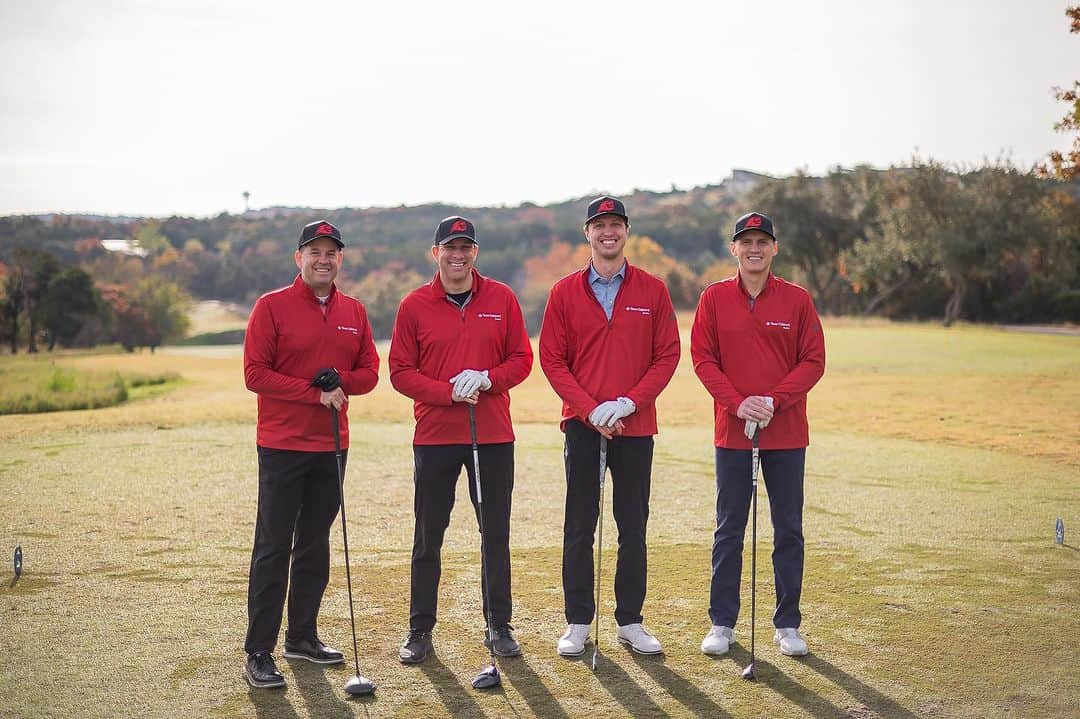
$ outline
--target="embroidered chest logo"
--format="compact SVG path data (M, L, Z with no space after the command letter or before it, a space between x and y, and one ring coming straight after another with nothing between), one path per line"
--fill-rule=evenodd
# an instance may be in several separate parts
M502 321L502 314L498 313L491 313L479 312L476 317L483 319L492 319L498 321Z
M624 311L637 313L643 316L648 316L652 314L650 308L627 305Z
M786 331L790 331L791 327L790 323L781 321L767 321L763 324L768 327L778 327Z
M349 326L339 325L336 328L340 331L348 332L356 335L360 334L358 328Z

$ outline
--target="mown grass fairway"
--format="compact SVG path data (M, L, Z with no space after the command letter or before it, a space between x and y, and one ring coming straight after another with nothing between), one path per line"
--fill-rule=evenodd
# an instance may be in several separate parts
M607 503L600 668L556 657L553 643L563 628L560 569L563 475L557 403L538 367L512 397L518 435L513 531L515 625L526 654L501 662L503 689L489 695L473 691L468 682L485 661L479 600L478 537L463 481L446 545L435 659L407 669L395 657L407 623L411 535L411 403L392 392L385 374L373 395L354 401L347 489L350 547L363 671L380 685L374 699L350 700L341 688L353 669L280 662L290 686L284 691L250 691L241 676L247 574L255 508L254 398L244 390L236 348L63 358L62 363L86 370L179 372L185 381L169 393L108 409L0 418L0 544L8 569L0 578L0 716L25 717L580 717L1069 717L1080 703L1080 487L1080 338L1009 333L989 328L827 321L829 370L810 400L813 445L808 452L805 523L804 632L813 653L801 661L782 656L770 642L771 576L766 496L760 493L757 684L738 678L748 657L749 583L733 653L716 661L698 653L706 629L713 495L710 401L695 378L687 355L661 402L653 484L646 622L665 644L665 657L638 657L615 645L612 609L616 532ZM351 651L340 528L335 525L333 570L320 621L323 639ZM14 582L9 559L16 543L25 551L24 575ZM1053 545L1054 520L1064 518L1067 547Z

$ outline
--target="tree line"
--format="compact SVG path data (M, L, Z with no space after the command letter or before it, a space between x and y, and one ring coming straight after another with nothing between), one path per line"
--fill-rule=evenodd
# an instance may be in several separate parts
M873 315L897 319L996 322L1080 322L1080 183L1041 177L1000 160L965 169L917 159L908 167L879 170L868 167L836 168L820 178L801 173L783 179L740 173L722 184L664 192L636 191L624 198L631 216L630 261L663 277L678 308L693 308L703 287L734 272L728 241L734 218L753 208L773 217L781 247L774 271L807 287L822 313ZM262 293L290 282L296 271L292 258L299 227L322 216L339 226L347 243L340 287L365 302L377 337L388 337L400 298L435 274L429 252L431 232L442 217L460 212L477 223L481 271L511 285L519 295L531 331L535 332L553 280L585 264L588 254L581 228L586 197L544 206L464 208L436 204L414 207L320 210L283 207L208 218L127 219L62 216L0 218L0 279L4 341L30 348L118 342L129 348L159 345L184 334L183 309L190 297L250 304ZM140 254L122 254L105 249L107 239L126 239Z

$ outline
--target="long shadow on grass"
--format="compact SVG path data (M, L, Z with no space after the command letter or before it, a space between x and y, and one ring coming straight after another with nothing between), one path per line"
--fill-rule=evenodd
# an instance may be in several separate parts
M719 719L730 719L730 715L711 698L691 683L668 667L664 657L644 657L632 653L631 658L639 667L691 712L700 717L715 717Z
M484 716L484 712L471 694L471 688L466 688L458 679L441 661L433 652L427 660L418 666L438 693L440 699L448 713L454 716ZM488 693L503 693L501 688Z
M314 717L343 718L356 716L351 702L345 702L335 693L325 669L302 660L289 662L297 688L307 707L310 715ZM355 703L366 704L376 701L375 695L357 698ZM365 705L364 712L368 712Z
M513 658L500 661L500 668L504 676L508 678L515 688L523 697L534 714L539 717L549 717L557 719L570 719L565 711L524 658Z
M848 716L848 712L820 696L811 690L791 679L782 669L763 659L759 655L755 657L755 672L757 683L763 685L776 692L792 703L802 707L806 714L821 718L833 719L838 716ZM732 648L727 657L714 660L718 663L724 663L727 658L734 664L732 676L739 677L743 668L749 663L750 653L744 648L737 645Z
M597 677L608 693L624 707L630 716L637 718L644 717L665 717L669 716L660 706L653 701L641 686L610 658L600 655L596 673Z
M854 677L848 674L829 662L819 657L811 655L801 659L801 662L846 691L866 706L883 715L890 718L897 717L904 719L915 719L916 715L901 706L894 700Z
M248 692L249 699L254 707L257 719L300 719L288 698L286 689L259 689L251 688Z

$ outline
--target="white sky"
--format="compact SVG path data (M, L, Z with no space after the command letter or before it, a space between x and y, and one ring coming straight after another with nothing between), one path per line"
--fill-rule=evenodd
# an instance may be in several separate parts
M1051 127L1067 110L1049 91L1080 78L1080 37L1069 34L1064 2L1053 0L897 0L582 2L281 2L265 0L0 0L0 214L55 211L163 215L206 215L243 210L242 191L252 192L251 206L367 207L442 201L464 205L556 201L600 190L624 193L635 187L660 190L719 182L735 167L785 175L802 166L817 174L836 164L906 164L914 153L948 162L975 163L1004 154L1025 168L1070 141Z

